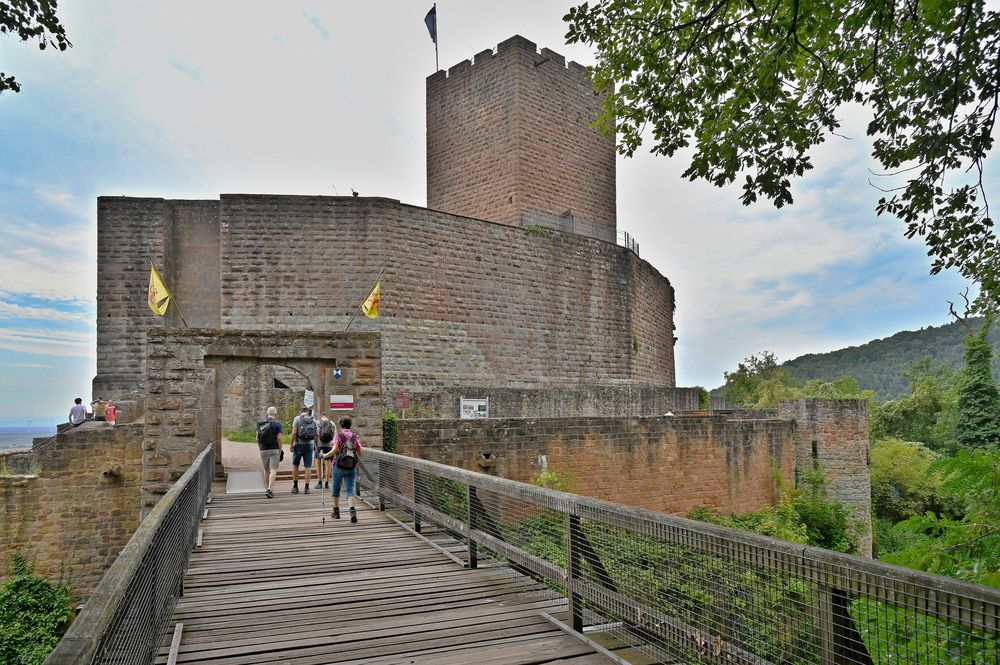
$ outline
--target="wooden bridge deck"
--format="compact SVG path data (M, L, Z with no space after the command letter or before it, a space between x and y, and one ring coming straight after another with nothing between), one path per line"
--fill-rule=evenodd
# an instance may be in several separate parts
M175 623L184 623L177 662L234 664L268 663L306 665L363 663L438 664L559 663L569 665L595 665L613 662L587 644L562 631L540 614L545 611L565 620L565 601L545 593L538 585L503 568L465 569L385 516L361 504L358 524L350 524L345 508L342 520L329 519L330 501L327 493L290 495L288 482L279 484L274 500L247 494L215 496L203 524L203 545L195 550L158 664L166 663ZM605 638L602 643L626 659L644 660L632 650ZM322 524L324 498L327 518Z

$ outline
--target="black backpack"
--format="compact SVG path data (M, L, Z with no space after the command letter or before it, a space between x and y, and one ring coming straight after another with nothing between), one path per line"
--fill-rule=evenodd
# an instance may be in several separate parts
M317 431L316 430L316 423L312 416L301 416L298 427L298 437L300 440L309 441L315 439Z
M273 420L265 420L257 423L256 435L258 446L262 450L278 449L278 444L275 429L272 425Z
M319 432L320 436L320 441L323 443L328 443L332 441L335 434L334 423L330 420L324 420L320 422Z
M352 437L348 442L341 438L341 447L337 457L336 466L345 470L353 470L356 466L358 461L356 451L357 436L352 434Z

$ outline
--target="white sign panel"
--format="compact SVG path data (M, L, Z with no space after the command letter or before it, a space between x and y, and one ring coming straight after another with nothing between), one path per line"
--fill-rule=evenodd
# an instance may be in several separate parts
M303 403L305 407L312 408L315 401L314 392L310 390L305 390Z
M468 398L460 397L460 419L468 419L489 418L489 398Z
M329 402L329 408L333 411L345 411L354 409L354 399L353 395L330 395Z

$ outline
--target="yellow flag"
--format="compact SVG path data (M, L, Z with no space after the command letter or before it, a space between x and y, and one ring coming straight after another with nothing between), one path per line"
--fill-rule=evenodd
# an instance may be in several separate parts
M151 262L151 271L149 281L147 301L151 310L158 315L163 316L166 312L170 301L171 295L155 266Z
M362 305L362 312L369 318L377 318L379 314L380 296L380 280L376 282L376 283L372 291L366 300Z

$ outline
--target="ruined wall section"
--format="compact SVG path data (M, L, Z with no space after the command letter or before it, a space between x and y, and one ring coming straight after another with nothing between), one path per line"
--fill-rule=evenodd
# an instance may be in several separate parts
M408 417L433 418L460 418L460 398L489 399L489 414L491 418L553 418L581 416L624 417L639 417L664 414L669 411L678 414L684 411L697 411L699 407L699 388L656 387L641 385L622 385L618 386L596 385L567 386L556 389L530 389L465 385L438 388L429 392L407 391L405 397L410 405ZM383 394L383 408L402 412L397 393L387 392Z
M37 574L55 581L62 580L70 585L71 599L74 605L85 601L138 526L140 515L140 480L142 472L142 425L124 425L110 429L105 423L89 422L82 426L61 432L53 442L35 448L34 474L0 476L0 552L20 551L29 557Z
M871 494L868 415L868 401L859 399L802 399L791 401L782 401L779 406L779 417L796 423L796 475L798 479L808 470L819 469L825 477L828 497L843 503L853 514L860 554L872 556Z
M539 51L535 44L518 35L499 44L495 54L489 49L427 79L427 208L514 225L539 225L614 242L616 233L615 149L613 141L590 126L601 111L603 96L596 93L587 69L546 48Z
M426 420L400 421L399 453L528 483L543 467L542 456L549 467L569 484L570 491L619 503L679 515L703 504L723 513L743 513L776 503L780 495L772 474L776 468L788 482L793 474L794 444L792 423L775 420L727 420L722 417L525 419L468 421Z

